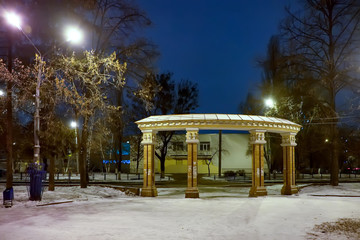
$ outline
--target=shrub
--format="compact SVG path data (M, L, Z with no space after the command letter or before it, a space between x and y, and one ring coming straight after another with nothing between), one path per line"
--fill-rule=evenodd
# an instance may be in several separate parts
M236 172L232 171L225 171L224 174L225 177L232 177L236 176Z

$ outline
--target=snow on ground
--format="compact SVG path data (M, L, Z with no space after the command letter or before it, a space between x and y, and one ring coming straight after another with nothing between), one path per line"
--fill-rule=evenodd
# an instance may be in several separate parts
M105 188L98 186L91 186L86 189L81 189L77 187L57 187L55 192L45 191L41 202L34 202L28 201L26 187L19 186L13 187L16 199L12 208L0 207L0 240L43 239L84 239L88 240L111 239L221 239L309 239L309 236L316 236L316 239L347 239L338 235L323 234L312 230L316 224L335 221L341 218L358 218L360 214L360 197L324 197L312 195L360 195L360 183L344 183L337 187L325 186L305 186L298 195L288 196L280 196L281 184L267 187L269 195L265 197L247 198L249 187L200 187L200 199L184 199L185 188L158 188L159 196L155 198L132 197L112 188ZM73 202L54 205L36 206L47 203L69 201Z

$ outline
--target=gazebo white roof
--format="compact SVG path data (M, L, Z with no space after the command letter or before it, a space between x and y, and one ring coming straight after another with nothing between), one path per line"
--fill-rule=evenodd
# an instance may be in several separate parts
M179 114L177 115L157 115L148 117L138 121L136 123L142 131L147 130L169 131L178 130L184 130L188 128L197 128L201 130L247 130L260 129L278 133L291 132L296 133L301 129L301 125L292 122L284 119L271 117L251 115L231 114Z

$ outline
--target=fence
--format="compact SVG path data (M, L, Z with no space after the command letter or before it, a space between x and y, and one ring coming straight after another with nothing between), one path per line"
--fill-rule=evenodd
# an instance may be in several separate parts
M114 173L108 173L90 172L88 176L89 176L89 182L135 182L141 183L143 179L142 173L137 174L125 173L118 174ZM241 182L251 182L253 176L247 171L236 170L238 171L229 171L223 173L221 179L226 180L230 182L234 181ZM303 173L296 173L296 177L297 181L318 181L330 179L330 174L326 173L315 174ZM65 183L78 183L80 180L80 175L68 173L69 174L56 173L54 177L56 182ZM340 181L344 180L345 181L351 180L352 181L360 181L360 173L340 173L339 176ZM264 177L265 181L283 181L283 173L273 173L269 175L266 171ZM27 182L26 173L13 173L13 180L16 184L16 182ZM160 174L155 174L155 181L168 181L173 180L172 175L167 173L165 178L160 178ZM210 177L207 177L207 174L202 174L198 176L202 177L206 177L210 180L216 180L220 179L217 173L215 174L211 173ZM6 173L0 176L0 182L6 182ZM46 176L46 182L50 178L48 173Z

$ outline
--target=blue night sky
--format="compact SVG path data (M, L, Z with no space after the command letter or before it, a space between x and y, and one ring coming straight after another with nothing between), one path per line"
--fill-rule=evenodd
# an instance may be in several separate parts
M271 36L278 33L279 24L285 15L284 7L296 2L293 0L175 0L138 0L139 7L144 10L154 24L146 30L145 35L158 46L161 55L157 63L159 72L173 72L175 80L188 79L198 84L200 95L198 113L237 113L238 104L245 99L248 92L256 90L257 86L261 79L261 69L256 66L256 59L266 55L266 47Z

